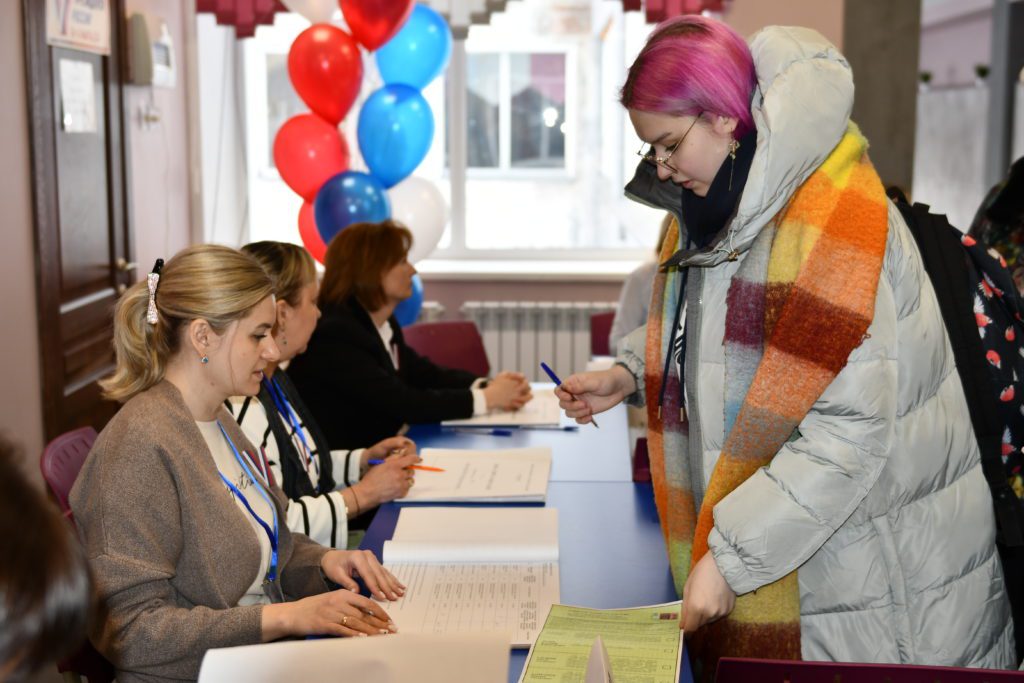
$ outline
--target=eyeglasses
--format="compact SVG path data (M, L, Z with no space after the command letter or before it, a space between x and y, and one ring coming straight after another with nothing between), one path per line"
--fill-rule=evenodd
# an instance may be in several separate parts
M702 115L704 111L700 111L683 135L671 148L667 148L664 156L657 156L653 145L642 146L637 154L647 162L664 167L672 173L678 173L677 169L669 163L669 160L687 137L689 133Z

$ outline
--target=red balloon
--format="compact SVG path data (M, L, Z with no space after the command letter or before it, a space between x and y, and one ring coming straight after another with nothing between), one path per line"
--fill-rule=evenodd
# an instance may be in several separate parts
M315 260L323 264L326 250L326 246L316 227L313 207L310 201L305 201L300 209L298 216L298 223L299 233L304 246Z
M392 38L402 27L415 6L413 0L340 0L339 3L346 22L354 38L370 51L375 50Z
M297 93L312 111L330 123L337 125L350 109L359 91L363 73L362 57L357 43L349 34L337 27L329 24L315 24L301 33L292 44L288 57L288 71L291 82Z
M273 147L273 154L275 165L285 183L308 202L312 202L320 188L327 179L348 169L350 157L346 141L335 126L312 114L305 113L294 116L284 123L276 134Z

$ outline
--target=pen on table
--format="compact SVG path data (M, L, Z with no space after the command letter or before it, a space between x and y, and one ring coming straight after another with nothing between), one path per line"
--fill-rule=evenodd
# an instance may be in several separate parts
M445 430L457 433L498 436L509 437L513 435L513 429L497 428L465 427L446 427Z
M434 472L445 472L443 468L421 465L409 465L404 469L410 469ZM386 461L382 459L371 459L367 461L369 465L380 465Z
M562 382L550 367L545 362L540 362L541 367L544 371L557 386L562 386ZM599 428L599 426L594 418L593 413L590 415L591 421L595 428ZM580 400L570 392L567 392L573 400Z
M579 430L579 425L523 425L518 428L524 430L536 430L541 431L545 430L552 431L563 431L570 432Z

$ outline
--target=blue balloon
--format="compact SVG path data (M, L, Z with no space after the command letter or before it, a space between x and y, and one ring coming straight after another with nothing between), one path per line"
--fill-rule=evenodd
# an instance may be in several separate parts
M377 179L365 173L354 171L345 171L330 178L322 186L315 197L314 206L314 215L317 228L326 245L339 231L351 224L361 222L380 222L391 217L390 201L385 190Z
M375 56L380 74L386 84L405 84L421 90L444 70L450 59L452 48L452 35L447 22L434 10L418 3L400 31L376 51Z
M372 94L363 105L359 117L357 135L360 151L370 171L386 188L390 188L411 174L422 161L430 147L434 132L434 119L429 105L418 90L406 85L386 85Z
M406 299L400 302L395 308L394 313L396 319L401 327L405 327L415 322L419 314L422 307L424 294L422 281L419 274L414 274L412 278L412 294Z

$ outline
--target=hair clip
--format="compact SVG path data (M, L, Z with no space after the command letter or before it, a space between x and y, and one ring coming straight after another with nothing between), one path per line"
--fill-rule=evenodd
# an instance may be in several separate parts
M151 324L156 324L159 318L155 299L159 282L161 271L164 265L164 259L157 259L151 272L147 277L147 281L149 293L149 297L147 313L147 322Z

